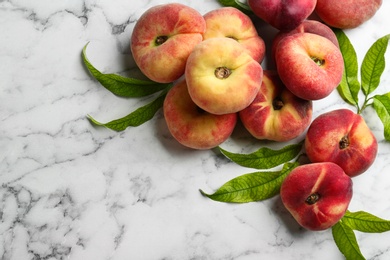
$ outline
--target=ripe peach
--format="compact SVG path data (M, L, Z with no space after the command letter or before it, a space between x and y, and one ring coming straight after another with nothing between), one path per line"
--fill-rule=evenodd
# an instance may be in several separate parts
M261 65L249 55L242 45L235 40L225 37L223 38L210 38L198 44L188 58L185 73L189 93L194 103L207 112L215 114L226 114L238 112L248 106L254 99L261 85L263 73Z
M246 108L239 112L239 116L244 126L255 138L272 140L277 141L288 141L299 136L309 125L311 121L312 111L312 101L300 99L291 93L284 85L281 81L276 71L265 70L261 87L254 101Z
M339 44L336 36L332 29L327 25L321 22L314 20L304 20L299 26L294 29L290 31L279 31L275 36L272 42L272 57L275 57L275 51L277 46L282 39L290 35L297 33L305 33L303 32L316 34L324 37L328 39L338 47L339 47Z
M217 146L226 140L231 134L236 124L237 118L237 113L218 115L211 114L201 109L193 102L188 93L186 82L184 79L176 83L169 91L164 101L163 109L166 122L169 130L172 135L178 142L187 147L195 149L209 149Z
M317 4L315 10L318 15L324 22L330 26L342 29L346 29L355 28L362 24L368 20L373 17L382 4L382 0L345 0L341 1L337 0L317 0Z
M316 5L317 0L248 0L247 2L250 7L254 13L256 15L274 27L280 30L285 31L291 30L295 28L305 20L313 12Z
M376 157L378 147L377 140L365 122L364 118L350 110L346 109L338 109L323 114L314 119L308 129L305 141L305 147L308 158L313 162L332 162L337 164L344 170L346 174L352 177L356 176L366 171L372 164Z
M331 162L325 162L323 163L315 163L298 166L289 173L283 182L281 188L280 193L283 204L301 226L307 229L316 231L328 229L338 222L344 215L348 207L352 197L352 181L350 177L345 174L341 167Z
M303 99L312 100L318 100L326 97L336 88L341 81L344 67L344 61L340 49L325 37L316 34L308 33L296 33L282 39L277 46L275 53L275 59L277 70L281 79L288 89L294 94Z
M261 62L265 55L265 42L259 35L250 17L245 14L236 8L230 7L222 7L208 12L204 16L206 23L206 30L203 36L204 40L217 37L226 37L234 39L244 46L252 57L259 62Z
M170 3L155 6L149 9L140 17L135 26L131 38L131 50L135 61L140 70L150 79L157 82L164 83L172 82L180 77L184 74L186 61L194 46L202 41L202 34L205 32L206 24L202 15L194 9L179 3Z

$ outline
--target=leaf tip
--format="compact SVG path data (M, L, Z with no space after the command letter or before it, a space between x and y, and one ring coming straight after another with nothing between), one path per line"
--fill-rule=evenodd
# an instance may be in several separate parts
M87 114L86 116L89 121L94 125L98 125L99 126L103 125L103 124L94 119L90 114Z
M88 46L90 42L88 41L84 46L82 50L82 55L85 56L85 54L87 47Z
M199 189L199 191L202 195L206 197L210 197L210 195L206 193L201 189Z

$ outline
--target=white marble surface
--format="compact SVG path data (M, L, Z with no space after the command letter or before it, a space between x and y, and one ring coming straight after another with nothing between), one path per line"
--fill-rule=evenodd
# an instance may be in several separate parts
M103 128L92 126L85 116L89 113L102 122L124 116L146 101L118 98L107 91L90 76L82 64L81 51L86 42L90 42L87 52L90 62L105 73L119 73L131 70L134 66L129 49L129 39L136 20L149 7L168 1L103 0L59 1L0 0L0 254L0 258L5 260L44 259L92 259L96 260L139 259L235 259L239 260L262 259L344 259L335 245L330 231L312 232L301 229L282 206L278 197L262 202L242 204L228 204L211 201L200 195L198 188L211 193L225 182L239 175L253 171L229 162L211 151L193 151L182 147L171 138L160 111L153 120L137 128L131 128L119 133ZM376 162L364 175L354 178L354 196L350 206L351 211L364 210L390 220L390 144L384 141L381 122L369 108L364 115L379 141L379 153ZM375 17L362 26L346 32L356 49L361 63L364 54L376 39L390 33L390 1L386 0ZM356 233L362 252L369 259L390 259L390 232L381 234ZM254 141L239 128L223 146L235 152L250 152L264 145L276 146L269 143ZM314 103L314 116L335 108L348 106L342 102L336 92L325 99ZM180 1L193 7L203 14L220 6L216 0ZM378 93L390 92L390 67L387 65ZM260 22L259 33L269 43L274 31ZM385 58L390 62L389 51Z

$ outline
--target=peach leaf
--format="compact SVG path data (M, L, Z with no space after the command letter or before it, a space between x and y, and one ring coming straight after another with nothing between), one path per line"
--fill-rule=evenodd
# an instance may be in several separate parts
M381 77L385 68L385 55L390 37L390 34L382 37L375 42L370 48L366 54L362 63L361 67L361 71L362 91L366 96L372 93L379 85Z
M354 212L347 211L343 218L342 217L343 222L354 230L361 231L359 232L374 233L380 233L390 231L390 221L388 220L383 219L366 212L362 211Z
M124 77L120 75L116 74L104 74L94 67L88 59L86 55L86 50L88 43L84 46L82 53L82 58L85 65L91 74L101 85L114 94L121 97L140 97L147 96L167 88L172 84L167 84L157 83L153 81L149 80L143 80L134 78Z
M303 140L301 143L288 145L279 150L275 150L265 147L263 147L252 153L248 154L233 153L226 150L220 147L219 149L223 155L232 161L241 166L249 168L260 169L269 169L280 165L293 159L298 156L299 152L302 150Z
M112 130L117 131L121 131L125 130L129 126L135 127L140 125L148 121L153 118L155 114L163 105L164 100L166 95L166 90L155 99L149 103L137 109L126 116L106 123L102 123L96 120L91 116L87 114L87 118L91 121L92 124L99 126L103 126Z
M384 134L385 140L390 141L390 93L386 93L388 94L380 95L375 95L373 99L373 106L384 127Z
M360 83L358 79L358 66L357 55L355 50L352 44L345 33L339 29L334 29L334 32L337 38L344 61L344 70L342 79L337 89L338 92L343 99L348 103L359 108L358 94L360 90Z
M363 260L365 259L361 252L354 233L352 228L345 223L341 219L339 222L335 224L332 228L332 234L335 242L338 248L343 255L344 255L347 260Z
M267 172L257 172L245 174L237 177L225 183L213 194L207 194L200 189L201 194L213 200L222 202L237 203L245 203L259 201L268 199L278 194L283 181L288 174L296 167L300 164L296 162L294 163L286 163L281 171Z
M253 13L250 7L245 3L238 0L218 0L220 4L221 3L224 6L237 8L239 10L247 14L249 14Z

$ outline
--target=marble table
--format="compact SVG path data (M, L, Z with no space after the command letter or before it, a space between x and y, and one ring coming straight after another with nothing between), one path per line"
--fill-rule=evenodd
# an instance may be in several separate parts
M0 5L0 245L0 258L6 260L43 259L91 259L95 260L144 259L235 259L239 260L262 259L343 259L334 242L330 231L310 232L299 227L282 205L278 196L265 201L242 204L231 204L216 202L202 196L199 191L212 192L232 178L255 170L238 166L213 151L195 151L182 147L169 134L160 110L151 121L141 126L118 132L91 125L86 116L88 113L103 122L124 116L150 99L121 99L107 91L92 78L84 66L81 57L82 48L88 42L87 56L96 67L106 73L130 73L135 67L129 48L129 39L135 23L142 13L151 6L170 1L164 0L135 1L131 0L45 1L1 0ZM350 207L351 211L363 210L390 220L390 143L384 141L382 124L370 107L363 114L379 142L378 156L373 166L364 174L353 179L354 194ZM390 1L385 0L381 9L371 20L358 28L345 31L356 49L360 63L371 44L380 37L390 33ZM390 233L368 234L356 232L362 253L369 259L390 259ZM278 144L254 140L240 127L222 147L235 152L249 153L263 146L282 147ZM314 117L326 111L347 106L335 92L323 100L314 102ZM180 1L195 8L202 14L221 6L216 0ZM390 92L390 67L386 66L378 93ZM260 22L259 33L269 45L275 31ZM389 51L385 59L390 62Z

